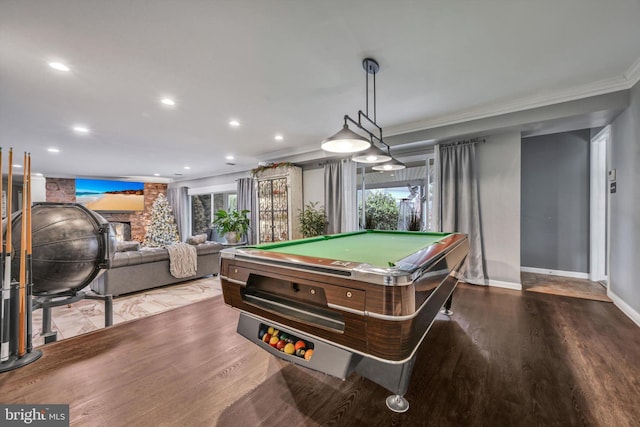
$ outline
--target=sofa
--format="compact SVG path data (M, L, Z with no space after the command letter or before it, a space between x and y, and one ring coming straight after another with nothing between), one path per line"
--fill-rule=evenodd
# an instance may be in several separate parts
M164 248L144 248L136 250L130 249L116 252L109 268L100 276L93 281L90 285L91 290L97 294L106 295L110 294L116 296L150 289L219 273L220 251L223 247L220 243L207 241L195 246L197 253L197 270L195 275L187 278L178 278L171 276L169 268L169 252Z

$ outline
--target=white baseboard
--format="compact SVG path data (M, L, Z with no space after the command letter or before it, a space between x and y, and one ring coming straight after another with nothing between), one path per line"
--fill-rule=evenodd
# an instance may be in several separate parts
M521 291L522 287L521 283L507 282L488 279L487 281L487 285L489 286L503 288Z
M526 267L521 267L521 272L524 272L540 274L550 275L582 279L589 279L589 274L587 273L569 271L555 270L544 269L540 268Z
M607 295L619 309L633 321L636 325L640 327L640 313L635 310L609 289L607 291Z

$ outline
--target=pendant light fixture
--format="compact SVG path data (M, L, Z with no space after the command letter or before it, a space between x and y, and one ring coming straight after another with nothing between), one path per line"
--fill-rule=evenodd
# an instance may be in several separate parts
M322 142L321 148L326 151L337 153L352 153L361 151L367 149L371 145L367 139L350 130L346 122L346 117L343 128L335 134Z
M380 148L373 144L369 148L352 156L352 161L360 163L370 163L375 164L389 161L393 158L388 153L384 151Z
M322 143L322 149L326 151L337 153L357 153L352 156L353 162L373 164L396 162L395 169L387 169L394 170L405 168L403 164L397 161L391 156L389 147L382 139L382 129L376 124L376 101L375 76L379 69L379 64L373 58L365 58L362 63L363 68L366 73L366 114L359 110L357 122L348 115L344 115L344 122L343 129L334 135L326 139ZM373 121L369 116L369 79L371 75L373 82ZM365 138L348 128L348 121L360 130L368 135L369 139ZM376 145L376 141L381 145L386 146L386 152ZM372 132L363 125L363 120L367 126L375 130Z
M403 169L407 168L405 164L399 161L394 158L392 158L389 161L382 163L377 164L371 168L374 170L379 171L394 171Z

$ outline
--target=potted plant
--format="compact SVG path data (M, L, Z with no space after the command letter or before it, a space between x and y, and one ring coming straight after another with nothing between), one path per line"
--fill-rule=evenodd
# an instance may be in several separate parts
M325 211L323 207L316 207L318 203L316 202L310 202L301 210L299 210L299 221L300 225L299 228L304 237L312 237L325 234L328 223Z
M215 214L215 218L211 225L215 226L224 236L228 243L237 243L238 239L246 234L250 227L250 218L246 217L249 211L245 209L240 211L236 210L225 211L223 210L218 210Z

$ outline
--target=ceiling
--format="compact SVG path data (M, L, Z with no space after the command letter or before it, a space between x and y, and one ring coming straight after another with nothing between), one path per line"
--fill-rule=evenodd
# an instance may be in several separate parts
M473 2L349 0L343 1L260 0L200 1L0 0L0 144L5 154L10 146L21 159L24 150L32 153L33 171L49 176L134 177L152 180L193 178L250 169L265 160L318 150L320 141L339 130L345 113L356 117L358 109L365 109L365 74L360 61L371 56L381 64L377 77L377 121L387 136L624 89L637 82L640 65L640 3L636 0L493 1ZM72 70L66 73L48 67L50 61L65 62ZM70 128L78 123L90 127L90 135L76 135ZM168 96L176 101L174 108L162 105L159 101ZM241 122L237 129L228 125L232 118ZM235 166L227 165L226 155L233 155ZM283 134L283 141L273 140L276 133ZM59 153L48 153L50 147L59 148Z

